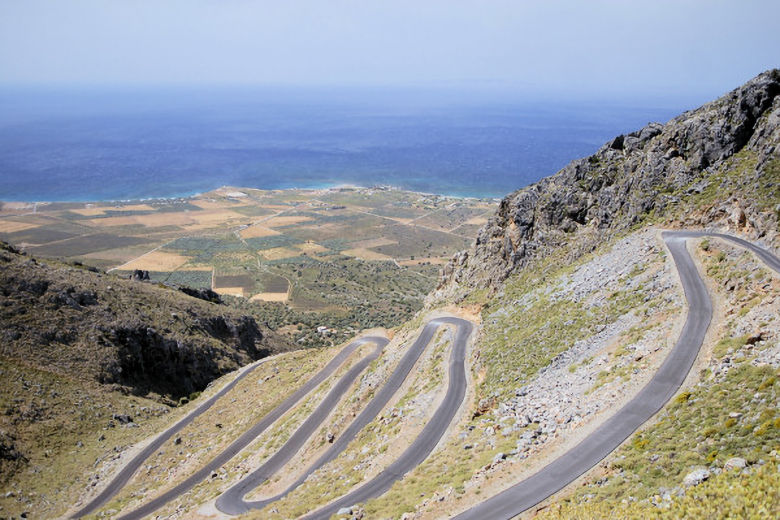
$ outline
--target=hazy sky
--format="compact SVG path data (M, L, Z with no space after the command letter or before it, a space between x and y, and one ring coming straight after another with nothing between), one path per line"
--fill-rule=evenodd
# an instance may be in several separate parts
M780 65L780 1L661 0L628 1L608 0L527 1L517 0L270 0L0 0L0 83L153 84L193 84L408 85L493 86L532 91L671 93L719 94L734 87L763 70Z

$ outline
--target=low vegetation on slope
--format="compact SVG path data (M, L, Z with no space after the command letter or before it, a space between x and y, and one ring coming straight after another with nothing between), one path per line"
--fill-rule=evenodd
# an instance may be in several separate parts
M289 344L270 331L259 326L254 319L221 305L184 295L175 289L109 276L75 265L39 260L22 254L4 244L0 253L0 289L2 296L1 320L4 326L0 355L52 371L112 385L117 389L174 402L202 389L212 380L249 362L288 348Z
M100 457L106 459L105 447L124 447L158 430L174 405L188 402L216 378L252 361L291 348L289 344L251 318L225 306L188 296L173 288L113 277L77 265L34 259L3 243L0 249L0 318L2 325L0 349L0 484L14 508L41 507L64 500L74 491L72 475L80 475Z
M509 474L526 471L549 446L571 435L614 403L616 394L624 394L637 378L648 377L668 348L669 316L678 312L680 303L673 291L666 258L651 231L618 242L565 268L550 262L512 277L499 294L483 302L481 335L477 338L472 368L476 378L476 410L470 409L447 441L432 456L398 482L387 494L364 505L369 518L397 518L404 513L415 513L426 519L454 513L469 503L484 498L486 485ZM476 293L468 301L476 304L485 293Z
M714 282L723 305L725 322L713 347L710 360L702 370L700 383L679 394L652 425L636 435L605 464L601 475L592 479L564 503L542 518L569 517L575 512L578 518L600 518L606 510L617 506L630 518L671 518L695 514L710 518L727 516L764 518L777 516L780 496L777 485L780 443L779 386L777 382L780 366L778 302L780 295L780 282L747 253L714 240L704 240L701 244L704 269ZM707 479L714 480L700 489L694 486ZM736 490L738 484L747 490Z
M480 436L465 432L461 440L477 452L477 445L496 446L518 417L538 432L524 442L533 444L568 427L577 401L551 400L546 406L569 410L555 428L540 428L526 406L551 392L533 377L555 379L557 387L567 379L560 369L566 366L571 374L592 374L590 385L574 389L585 400L612 394L611 410L637 385L654 370L653 353L667 346L680 315L667 292L679 292L668 258L662 279L652 261L635 266L607 298L598 281L609 276L610 266L590 271L591 286L584 295L559 297L570 276L590 258L605 261L603 253L656 227L716 228L749 237L770 247L778 246L780 213L780 70L765 72L722 98L680 116L664 125L656 123L607 143L591 157L575 161L555 175L507 196L469 251L457 255L445 270L442 284L428 301L433 307L454 300L482 307L484 328L476 349L478 423L471 424ZM749 469L743 474L718 476L702 493L713 493L758 474L748 485L757 493L776 479L776 450L780 445L776 421L777 397L774 389L777 372L777 285L744 255L730 263L723 260L733 253L717 252L714 245L705 253L708 278L733 293L724 305L727 320L713 354L716 360L702 383L670 406L659 423L633 437L598 478L580 492L556 514L573 517L598 518L621 502L642 504L627 513L638 517L652 501L678 504L665 511L694 511L691 496L701 496L698 489L678 498L684 476L698 468L715 475L734 457L744 459ZM508 473L495 468L507 464L497 460L479 468L468 463L472 450L458 451L454 442L444 459L471 466L463 485L453 484L459 505L452 506L447 486L427 486L426 498L412 501L420 519L458 510L479 499L484 488L497 492L539 463L539 457L528 457L528 465L516 464L517 449L501 454L513 469ZM754 504L759 512L777 502L776 492L757 497L737 493L734 505ZM583 359L581 344L598 345L601 326L614 345ZM702 512L729 511L724 495ZM619 261L628 266L636 263L636 250L627 250Z

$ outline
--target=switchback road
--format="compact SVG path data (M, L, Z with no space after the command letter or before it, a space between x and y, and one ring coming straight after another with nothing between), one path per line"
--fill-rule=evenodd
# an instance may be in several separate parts
M472 508L456 516L455 520L509 519L534 506L563 488L600 462L642 425L656 414L681 387L697 356L712 318L712 304L706 288L686 247L686 239L711 236L726 240L751 251L774 271L780 273L780 259L770 252L742 239L729 235L704 231L667 231L662 235L671 253L680 278L688 305L688 314L680 337L665 361L650 381L633 399L576 446L535 474Z
M280 468L280 464L268 462L219 497L216 504L220 511L235 515L243 513L252 508L259 509L282 498L303 483L309 475L339 455L355 437L360 430L376 417L402 385L420 356L432 340L439 327L453 324L457 329L451 352L448 390L443 402L421 434L404 454L388 468L368 483L313 514L312 518L327 518L345 504L349 505L377 496L387 490L395 480L422 462L432 450L447 428L462 402L466 387L466 381L464 364L466 345L473 328L471 322L459 318L445 317L429 321L381 389L358 416L339 437L333 445L291 485L281 493L269 499L251 502L243 501L244 496L271 476ZM280 460L287 460L302 446L302 441L283 447L277 454Z
M122 518L140 518L152 512L174 498L188 490L230 459L327 378L359 347L366 343L375 343L381 350L389 341L383 337L365 337L350 343L334 356L328 364L278 406L243 434L226 449L193 475L172 489ZM228 392L243 378L247 376L257 365L241 373L237 378L183 419L157 437L121 470L101 493L80 510L73 514L71 518L79 518L91 513L104 504L122 488L148 457L161 447L164 442L203 413Z

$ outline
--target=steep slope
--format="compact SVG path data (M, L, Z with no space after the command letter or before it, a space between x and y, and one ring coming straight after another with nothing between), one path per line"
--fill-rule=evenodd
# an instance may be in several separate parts
M123 448L155 432L172 416L180 416L183 409L174 407L204 390L215 379L257 359L291 348L290 344L249 317L220 304L187 295L176 289L104 274L83 266L36 259L0 242L0 482L0 516L36 511L43 517L52 517L52 503L60 508L90 484L81 478L84 468L116 458ZM196 296L208 298L209 294L194 292Z
M657 228L711 226L758 238L768 248L777 244L780 107L777 70L764 74L724 98L663 125L656 125L612 141L589 159L574 162L557 175L507 197L470 252L457 256L430 305L450 306L452 295L470 311L481 313L480 329L466 363L471 373L467 403L435 450L382 496L360 505L350 515L369 518L449 518L526 477L574 445L635 395L663 363L679 335L686 310L677 272ZM705 493L715 506L697 511L715 517L731 506L769 512L776 502L778 425L776 376L780 367L780 287L777 277L748 254L714 239L690 243L690 249L716 297L713 327L683 390L654 420L584 478L586 485L566 503L557 505L548 514L599 518L623 505L628 517L681 516ZM347 492L396 460L399 450L422 430L428 412L444 385L444 344L438 345L408 379L393 406L365 428L344 453L310 477L291 495L273 506L274 514L293 518ZM243 423L221 424L236 408L244 387L204 422L206 435L186 436L155 454L144 475L109 507L135 507L190 459L208 457L216 444L213 432L240 431ZM190 517L223 489L272 455L322 397L315 395L265 440L262 449L213 474L212 478L160 511L165 516ZM283 472L288 479L339 431L338 421L355 414L397 355L403 352L403 328L340 408L331 424L309 440L310 446ZM93 297L64 289L63 301L72 309L89 306ZM21 442L4 436L3 453L18 462ZM751 491L730 502L727 489L737 481ZM48 400L52 384L35 389L35 405ZM685 482L703 474L714 476L704 488ZM20 395L32 387L11 368ZM281 362L273 370L283 374L300 366ZM10 497L0 501L19 510L24 499ZM271 481L260 493L277 492L283 483ZM256 388L271 372L246 382ZM19 408L18 418L35 411L34 407ZM271 512L260 510L249 517L266 518ZM418 326L422 316L407 325L406 333Z
M138 395L152 394L169 401L175 401L203 388L212 380L249 362L290 347L271 331L261 329L253 318L209 301L187 296L174 289L105 275L72 265L38 260L20 253L10 246L3 245L0 254L0 292L2 299L3 342L0 346L0 355L62 374L90 379Z
M732 218L731 226L774 245L778 244L778 204L780 200L780 165L777 147L780 136L780 71L776 69L764 73L719 99L681 115L664 124L652 123L638 131L616 137L590 157L574 161L554 175L511 194L503 199L496 214L480 232L473 249L456 255L446 268L437 296L463 296L474 288L495 288L515 270L553 253L560 255L562 250L573 259L620 233L661 216L681 217L695 208L697 218L685 218L683 223L706 225Z
M722 98L673 119L612 140L590 157L575 161L556 174L506 197L471 249L455 256L428 302L430 307L448 306L452 300L482 315L482 327L471 358L475 392L468 419L456 425L456 435L383 497L364 505L368 517L448 518L526 478L575 445L637 394L662 363L678 336L686 315L678 277L658 230L673 228L709 228L747 238L777 252L780 239L780 70L765 72ZM778 495L769 491L776 480L780 437L776 381L780 367L780 287L776 276L744 251L713 239L689 244L716 304L712 327L679 397L582 480L586 486L563 491L574 496L548 514L554 518L602 518L619 506L627 518L677 518L689 513L717 517L730 511L771 511ZM690 482L698 475L711 475L713 482L700 489ZM728 490L737 482L752 491L732 496Z

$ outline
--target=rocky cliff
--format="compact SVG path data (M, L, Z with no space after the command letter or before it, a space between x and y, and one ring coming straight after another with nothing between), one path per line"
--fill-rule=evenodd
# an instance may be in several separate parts
M590 157L574 161L554 175L513 193L503 199L497 212L482 229L472 249L457 254L444 270L441 283L433 298L461 298L476 288L494 288L516 269L554 253L575 257L592 250L604 241L641 223L655 220L665 225L720 225L739 229L776 247L778 240L778 215L780 211L780 70L775 69L764 73L717 100L683 114L664 124L652 123L638 131L612 139Z
M0 336L0 355L51 371L94 380L124 391L174 401L202 389L214 379L249 362L291 347L288 343L269 330L259 326L254 319L222 305L185 295L175 289L139 281L121 279L79 266L35 259L0 243L0 321L4 324Z

